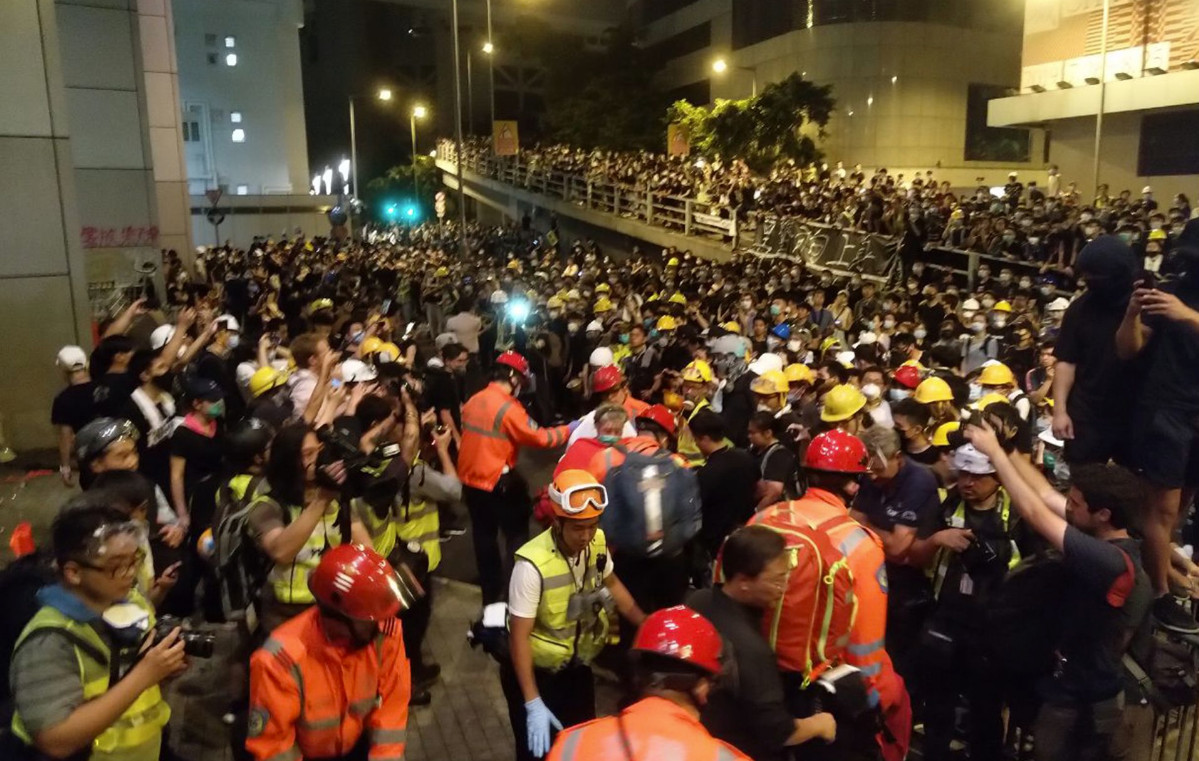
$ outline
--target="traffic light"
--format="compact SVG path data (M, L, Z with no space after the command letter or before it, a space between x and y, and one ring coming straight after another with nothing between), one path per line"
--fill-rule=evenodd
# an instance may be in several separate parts
M384 209L386 217L388 221L395 221L398 210L398 205L395 203L389 203Z

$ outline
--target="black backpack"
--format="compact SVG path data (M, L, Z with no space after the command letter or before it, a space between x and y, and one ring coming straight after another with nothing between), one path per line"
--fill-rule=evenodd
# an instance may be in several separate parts
M213 547L211 560L219 592L220 606L225 621L239 620L248 608L256 604L271 567L270 561L250 539L248 521L250 512L255 503L269 488L263 476L251 476L243 493L239 498L228 482L221 485L216 491L216 504L213 522Z
M1067 593L1069 580L1068 573L1059 556L1052 554L1029 556L1009 570L1001 585L994 591L988 602L986 628L990 651L996 659L1000 673L1006 674L1012 681L1021 682L1051 673L1056 665L1055 653L1062 635L1061 602Z
M10 726L13 707L10 689L10 673L11 657L17 641L28 623L41 607L36 598L37 592L44 587L56 583L57 578L53 556L47 550L39 550L31 554L20 557L0 571L0 597L4 602L5 613L0 619L0 696L0 733Z

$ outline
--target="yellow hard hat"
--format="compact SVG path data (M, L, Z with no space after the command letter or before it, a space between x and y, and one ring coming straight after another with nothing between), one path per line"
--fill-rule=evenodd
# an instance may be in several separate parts
M669 302L673 304L685 305L687 301L686 297L680 292L676 292L669 297Z
M666 315L659 318L656 324L656 329L660 331L672 331L677 329L677 323L675 319L668 315Z
M255 371L249 381L248 387L252 397L258 397L285 384L288 376L284 373L272 367L262 367Z
M789 390L789 384L783 372L779 370L772 370L764 373L752 381L750 388L753 393L763 395L787 394Z
M600 283L595 287L595 291L597 294L602 293L610 293L611 289L610 285L607 283Z
M863 408L867 401L866 396L855 386L848 384L840 384L832 388L824 398L820 418L826 422L837 422L849 419Z
M1010 303L1006 300L1002 300L997 302L992 309L992 311L1011 313L1012 311L1012 307Z
M507 269L512 270L519 270L521 266L519 260L513 259L508 261L507 265Z
M806 365L799 363L794 363L785 368L784 373L786 380L790 383L804 383L813 384L815 376L811 369Z
M680 264L680 260L676 257L671 257L667 263L667 267L678 267Z
M1156 230L1151 230L1148 234L1148 241L1162 241L1167 239L1167 235L1165 230L1158 229Z
M450 273L448 267L443 266L438 268L435 272L435 277L449 277Z
M840 339L833 337L828 337L823 340L820 345L820 352L823 353L827 351L831 348L840 345Z
M601 313L613 310L613 305L609 298L602 296L597 299L592 310L596 313Z
M668 390L663 392L662 398L663 404L670 410L677 412L683 408L684 404L684 399L678 392Z
M710 364L703 360L694 360L682 370L682 378L684 382L703 383L710 383L713 379L713 373Z
M728 321L721 325L722 328L731 333L740 335L742 331L741 326L737 321Z
M984 386L1004 386L1013 385L1017 382L1011 368L1001 363L995 363L983 367L978 379L979 383Z
M916 401L926 404L944 401L952 401L953 397L951 389L945 380L934 376L926 379L917 386L914 395Z
M985 410L989 405L997 403L1010 404L1010 400L1002 394L996 393L990 393L982 396L974 405L977 410Z
M334 305L332 300L328 298L320 298L313 301L309 306L310 313L314 313L320 311L328 309L332 309Z
M934 432L931 442L933 446L942 447L950 446L948 438L949 434L960 429L961 423L958 421L952 421L940 425Z
M361 351L360 353L364 356L370 355L376 353L383 344L383 340L376 336L372 336L363 340L360 347Z
M551 297L547 300L546 305L547 309L562 309L564 305L563 299L556 295Z

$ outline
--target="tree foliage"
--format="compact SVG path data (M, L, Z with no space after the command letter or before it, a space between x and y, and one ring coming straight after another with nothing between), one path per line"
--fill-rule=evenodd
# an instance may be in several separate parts
M370 180L366 185L364 197L368 215L379 220L384 220L384 208L391 203L403 203L414 202L419 206L423 218L428 218L433 214L435 193L442 188L441 173L432 157L419 154L416 158L416 183L413 182L413 168L411 163L404 163L392 167L383 175Z
M757 172L767 172L781 162L792 161L802 166L820 159L821 153L812 135L822 138L835 105L831 86L812 83L794 73L785 79L768 85L759 96L741 100L718 100L711 108L694 106L686 101L677 101L667 110L667 122L682 125L687 132L692 150L707 158L740 159Z

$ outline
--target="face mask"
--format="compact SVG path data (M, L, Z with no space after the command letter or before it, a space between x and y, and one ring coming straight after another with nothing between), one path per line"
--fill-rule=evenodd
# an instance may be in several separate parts
M1010 283L1012 279L1011 274L1006 273L1002 273L999 277L1000 282L1004 284Z
M972 332L978 334L984 332L985 328L985 323L981 322L973 322L970 327Z
M361 342L364 338L364 331L357 331L352 334L350 338L351 342L356 344Z
M777 316L781 314L781 307L778 305L771 305L770 310L770 314L773 316Z
M927 330L924 328L918 328L913 331L914 336L918 341L922 341L927 335Z
M548 314L551 319L556 319L561 316L561 310L553 309L554 310L549 310Z
M869 399L877 399L881 397L882 393L881 387L876 384L870 383L862 386L861 389L862 393Z
M1084 222L1090 221L1092 218L1092 214L1088 213L1082 213L1080 216L1080 220Z
M543 349L546 347L546 343L545 339L536 339L534 343L535 347L539 349Z
M897 402L901 401L907 398L911 395L911 390L904 388L894 388L890 390L890 397L892 401Z
M990 277L990 273L989 269L981 268L978 271L978 276L982 279L986 279Z
M800 402L803 395L802 391L795 390L797 391L789 391L787 395L787 399L790 404L796 404Z
M787 348L794 353L798 353L802 348L802 342L798 340L790 340L787 344Z
M232 334L229 338L227 344L228 348L233 349L238 348L240 341L240 336L237 334Z
M1023 279L1019 281L1019 289L1027 289L1031 287L1031 279Z
M649 338L652 340L658 340L661 336L660 332L656 329L651 329L649 332Z
M1005 327L1006 323L1006 317L997 317L993 318L994 328L1001 328Z
M572 322L567 325L568 332L572 334L576 334L579 330L581 326L579 323L574 323Z
M210 404L207 411L208 416L212 418L220 418L224 416L225 412L225 405L224 400L219 400Z
M976 383L971 383L969 386L969 401L977 401L982 397L983 393L982 386Z
M1029 245L1035 246L1039 244L1040 240L1039 236L1030 236L1028 239Z
M618 339L620 343L625 345L629 344L630 338L628 333L623 333L619 335Z
M597 437L600 442L609 445L613 445L619 442L620 437L615 435L601 435Z
M883 325L884 329L889 330L895 328L895 321L890 319L883 320Z
M988 309L992 308L995 304L995 300L990 298L986 298L981 301L981 305L982 305L984 309Z

